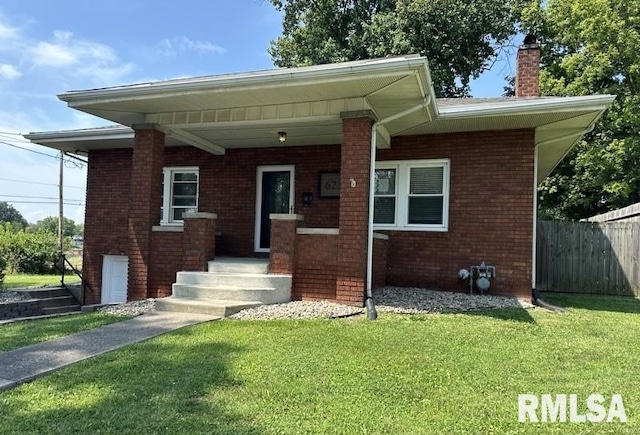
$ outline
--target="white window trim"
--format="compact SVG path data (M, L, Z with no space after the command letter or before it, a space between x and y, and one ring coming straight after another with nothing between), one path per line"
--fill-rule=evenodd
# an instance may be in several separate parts
M197 173L196 210L197 212L199 205L200 178L199 171L199 167L195 166L196 167L163 167L163 181L162 211L160 223L161 226L183 226L184 222L182 221L171 221L170 216L171 218L172 176L176 173Z
M374 230L417 231L448 232L449 205L450 199L449 193L450 177L450 159L429 159L427 160L412 160L384 161L376 162L375 169L396 169L396 199L395 224L374 224ZM409 188L410 168L419 168L420 167L443 167L443 219L442 224L408 224Z

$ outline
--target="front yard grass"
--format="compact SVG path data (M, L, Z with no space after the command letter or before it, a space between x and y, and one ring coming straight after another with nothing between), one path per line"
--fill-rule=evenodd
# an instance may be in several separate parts
M55 275L16 274L7 274L4 278L3 288L7 289L35 287L53 286L60 285L60 280L61 278L59 274ZM70 276L64 279L66 283L74 282L79 280L74 276Z
M114 316L99 312L79 314L36 320L28 320L19 322L0 325L0 352L9 350L59 338L74 333L95 328L124 320L131 317Z
M567 314L515 309L462 314L400 316L382 313L376 323L357 318L336 320L220 321L191 327L85 361L31 383L0 394L0 434L132 433L177 434L214 433L238 434L367 433L501 434L506 433L640 433L640 303L637 299L551 296L545 299L575 307ZM602 393L609 401L613 393L622 394L628 420L627 424L518 423L518 397L522 393L578 394L581 414L586 412L585 400L591 393Z

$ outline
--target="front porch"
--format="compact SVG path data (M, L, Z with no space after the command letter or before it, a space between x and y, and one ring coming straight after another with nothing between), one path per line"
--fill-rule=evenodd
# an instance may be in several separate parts
M264 304L280 303L292 300L327 300L351 305L362 306L365 298L365 287L360 287L361 294L354 297L355 288L340 292L338 254L339 230L335 228L304 228L304 216L293 214L271 214L271 245L268 258L250 257L211 257L210 261L202 260L215 251L215 231L217 215L205 213L186 213L182 231L155 232L156 243L165 236L175 240L181 233L183 241L183 270L177 272L169 297L158 300L158 308L164 310L183 311L227 316L242 309ZM374 244L373 287L381 286L385 283L387 236L375 233ZM194 239L205 243L193 243ZM169 296L164 293L157 296Z

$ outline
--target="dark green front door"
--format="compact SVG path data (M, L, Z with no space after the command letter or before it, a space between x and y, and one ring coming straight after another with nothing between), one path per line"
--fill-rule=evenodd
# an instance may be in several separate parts
M270 213L285 214L293 212L291 201L292 185L292 170L275 170L264 169L259 173L261 189L260 199L260 217L258 227L259 236L257 236L258 242L256 248L257 251L265 251L269 249L270 245L270 230L271 226Z

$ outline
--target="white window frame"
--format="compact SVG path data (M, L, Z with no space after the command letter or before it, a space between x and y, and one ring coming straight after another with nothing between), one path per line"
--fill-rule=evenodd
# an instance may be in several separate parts
M450 159L430 159L426 160L418 160L384 161L376 162L375 169L396 169L396 199L395 224L382 224L374 223L374 230L428 231L440 232L444 232L448 231L449 206L450 199L449 195L450 175ZM431 167L443 167L443 209L442 224L408 224L409 206L409 191L410 169L415 168L428 168Z
M173 175L180 173L195 173L197 178L196 201L195 209L198 210L199 204L199 192L200 184L199 167L165 167L163 170L163 185L162 208L160 225L172 226L181 226L185 222L182 220L172 220L172 208L171 203L172 197Z

